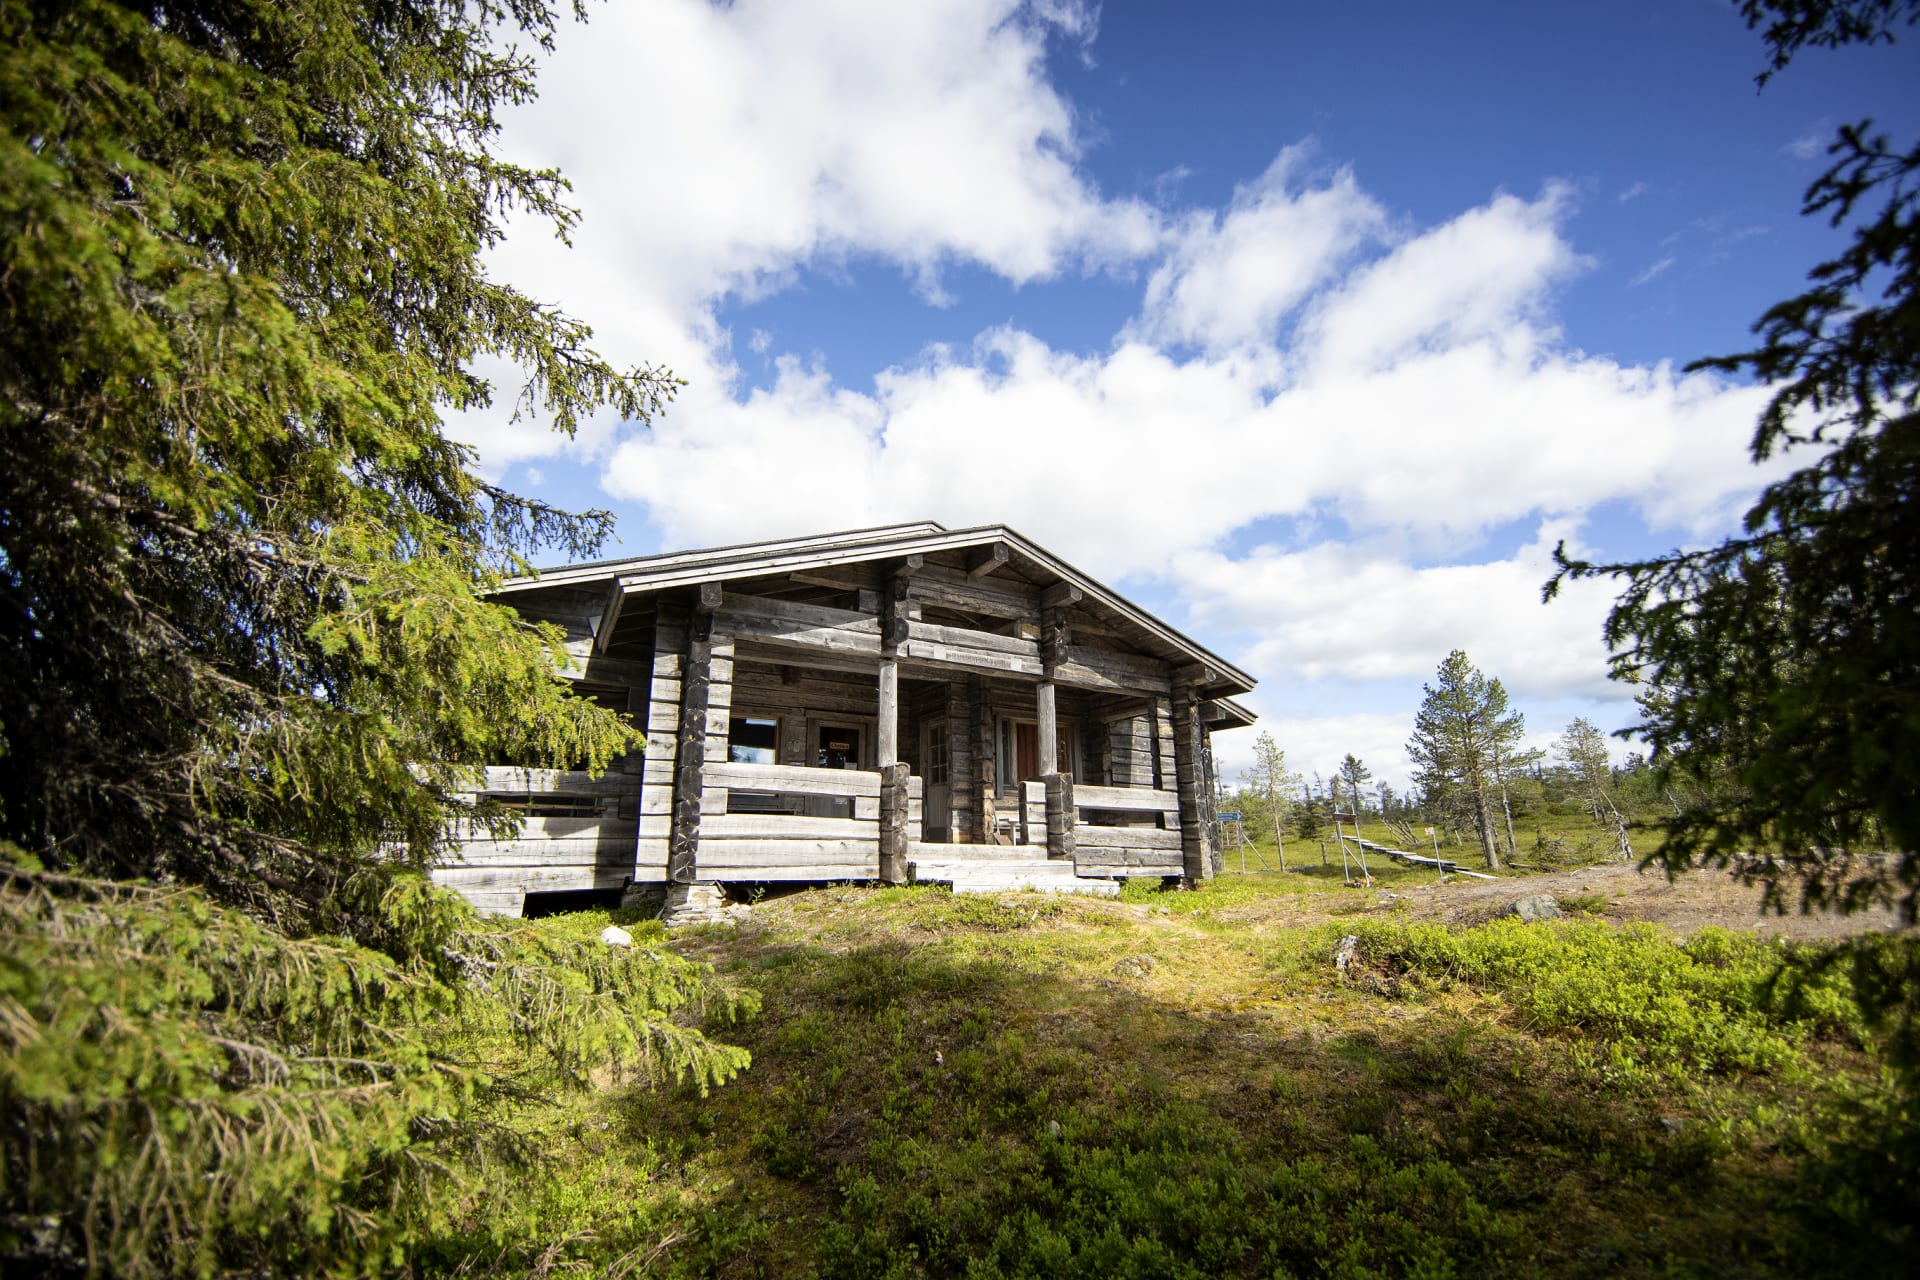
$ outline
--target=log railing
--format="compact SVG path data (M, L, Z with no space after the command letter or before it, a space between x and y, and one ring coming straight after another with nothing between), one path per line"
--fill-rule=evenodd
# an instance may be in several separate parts
M883 773L763 764L717 763L704 767L706 794L699 831L698 875L701 880L805 880L872 879L881 876ZM905 838L918 840L921 821L921 779L906 780L909 801Z
M1059 820L1049 831L1048 786L1044 779L1029 779L1021 786L1024 839L1027 844L1046 845L1053 857L1071 856L1079 874L1093 876L1177 874L1182 866L1177 792L1143 788L1072 785L1070 791L1074 815L1072 843L1059 852L1053 852L1062 844Z
M1177 793L1168 790L1084 786L1075 788L1075 801L1080 820L1075 827L1074 859L1078 875L1117 876L1177 874L1182 866ZM1089 816L1100 818L1101 822L1087 822Z
M633 873L637 824L637 785L630 775L609 774L596 778L584 772L504 766L486 767L470 791L454 793L473 799L489 798L523 814L518 832L500 839L483 823L462 819L453 826L454 849L445 862L430 873L435 883L457 890L481 910L519 914L524 893L622 888Z

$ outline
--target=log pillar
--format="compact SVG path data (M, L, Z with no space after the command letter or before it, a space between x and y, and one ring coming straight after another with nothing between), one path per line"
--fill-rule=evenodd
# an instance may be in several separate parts
M1054 772L1044 775L1046 806L1046 841L1049 859L1073 860L1075 850L1077 812L1072 774Z
M975 774L970 797L971 809L969 825L981 843L995 843L998 778L995 736L990 704L984 680L978 676L969 676L968 681L969 726L973 738Z
M907 879L907 865L910 848L910 768L905 762L881 763L880 771L879 836L879 877L888 884L904 884Z
M1042 680L1037 687L1036 698L1039 771L1042 776L1058 773L1058 730L1056 704L1056 685L1050 680Z
M692 883L697 877L697 860L702 817L704 812L725 812L725 790L705 788L706 765L727 760L733 671L733 637L714 628L714 611L722 601L718 584L702 584L695 596L682 667L680 712L676 745L672 821L668 845L667 880L673 883Z
M678 729L681 721L682 682L687 646L687 615L683 605L663 601L658 607L646 713L642 723L647 736L643 757L635 863L632 879L635 883L660 882L666 878L673 821Z
M678 729L671 833L669 841L667 879L675 883L691 883L695 877L702 810L706 737L711 674L712 614L696 613L688 628L688 640L682 674L682 693Z
M891 656L883 656L879 661L877 726L876 737L876 763L880 769L885 770L899 761L899 701L898 660Z
M1204 795L1206 780L1204 726L1199 711L1200 700L1195 682L1176 676L1172 696L1173 746L1174 768L1180 819L1184 878L1190 886L1212 878L1215 860L1213 854L1214 834L1206 816L1210 807Z

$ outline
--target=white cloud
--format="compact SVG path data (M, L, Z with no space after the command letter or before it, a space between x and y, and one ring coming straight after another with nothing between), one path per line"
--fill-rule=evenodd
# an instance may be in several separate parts
M1666 255L1655 261L1631 279L1628 288L1636 287L1649 283L1673 266L1678 259L1672 255Z
M1356 682L1424 679L1451 649L1464 649L1483 670L1502 677L1512 693L1539 698L1608 696L1601 626L1615 590L1599 579L1569 582L1551 605L1541 604L1541 588L1553 572L1551 552L1564 537L1578 554L1570 525L1543 521L1532 541L1503 559L1417 568L1392 548L1325 542L1294 552L1265 546L1240 559L1209 551L1188 553L1175 562L1180 589L1196 620L1210 630L1256 636L1242 654L1249 668L1294 679Z
M803 272L866 256L895 264L926 301L948 301L941 274L949 263L978 264L1017 284L1126 265L1160 245L1160 215L1143 200L1103 198L1079 169L1083 140L1073 110L1046 77L1048 39L1090 40L1097 25L1093 9L1070 0L934 0L906 5L837 0L660 1L595 9L588 27L564 26L540 73L541 98L508 116L505 152L532 165L559 165L584 216L567 248L541 223L520 224L493 258L499 276L596 324L595 347L617 363L661 362L692 383L675 413L681 417L727 411L736 374L713 310L726 295L761 297L794 284ZM607 422L572 446L498 408L457 421L455 433L479 445L490 470L518 458L560 452L594 457L625 431Z
M1816 159L1823 154L1832 139L1825 123L1821 122L1802 135L1781 146L1781 153L1794 159L1804 161Z
M1692 531L1722 523L1759 482L1742 452L1764 395L1704 376L1631 366L1565 349L1541 323L1553 282L1578 259L1546 218L1557 197L1529 204L1502 195L1330 284L1311 305L1311 341L1299 351L1246 347L1182 359L1136 338L1095 356L1062 353L1017 328L988 331L970 349L933 349L916 365L886 371L866 394L788 362L774 387L738 402L707 390L611 456L607 483L617 495L644 501L673 541L696 544L800 530L818 522L826 501L844 524L928 516L953 523L1010 522L1100 574L1158 574L1178 553L1204 548L1263 516L1335 514L1355 531L1396 531L1431 553L1470 546L1489 530L1514 520L1575 515L1618 499L1637 505L1651 523ZM1423 280L1421 262L1443 258L1439 282Z
M1338 270L1361 245L1383 233L1386 221L1384 211L1360 190L1351 171L1340 169L1319 186L1306 187L1300 182L1309 148L1299 145L1284 149L1257 181L1237 188L1224 215L1202 210L1191 214L1177 231L1171 251L1149 279L1138 334L1150 340L1222 350L1241 345L1272 343L1281 319Z
M1399 357L1491 339L1532 341L1529 323L1546 312L1550 288L1589 264L1558 234L1558 224L1571 207L1571 187L1556 182L1532 203L1506 194L1398 246L1389 255L1356 272L1322 300L1303 325L1306 359L1317 367L1361 374L1377 371Z
M1648 193L1650 189L1649 184L1644 181L1636 181L1615 196L1616 203L1625 204Z

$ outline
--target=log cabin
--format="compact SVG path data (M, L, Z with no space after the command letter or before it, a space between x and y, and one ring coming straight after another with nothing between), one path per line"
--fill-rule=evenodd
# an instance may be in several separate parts
M957 530L922 522L555 568L504 583L496 597L528 618L555 623L566 632L564 675L580 694L628 711L647 743L603 774L490 766L474 791L522 811L523 828L509 840L463 823L455 856L432 874L485 911L519 915L529 895L625 890L633 901L664 895L668 919L713 911L727 886L825 881L940 882L966 893L1022 888L1112 896L1126 877L1208 878L1217 870L1212 733L1254 721L1233 697L1252 690L1252 677L1004 525Z

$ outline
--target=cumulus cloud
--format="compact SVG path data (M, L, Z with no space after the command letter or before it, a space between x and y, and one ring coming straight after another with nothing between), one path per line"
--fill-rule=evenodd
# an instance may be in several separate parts
M1484 670L1503 675L1511 691L1531 697L1606 697L1609 691L1599 630L1615 592L1598 579L1567 583L1553 606L1541 604L1541 588L1553 571L1551 552L1577 531L1566 522L1545 521L1531 542L1496 560L1418 567L1392 548L1325 541L1294 552L1266 545L1239 559L1211 551L1186 553L1175 566L1182 593L1195 619L1211 630L1257 637L1242 651L1251 668L1311 681L1333 678L1351 682L1424 679L1451 649L1464 649Z
M1305 357L1317 368L1355 374L1373 373L1401 357L1485 341L1532 342L1530 323L1546 313L1550 287L1590 264L1558 232L1572 201L1571 187L1555 182L1534 202L1504 194L1396 247L1390 254L1353 273L1323 299L1304 326Z
M1258 180L1237 188L1225 212L1195 211L1176 229L1171 250L1149 278L1137 333L1147 340L1222 350L1248 344L1271 344L1282 318L1337 271L1361 245L1383 233L1387 218L1379 205L1361 191L1351 171L1342 169L1312 187L1302 181L1310 148L1298 145L1284 149Z

